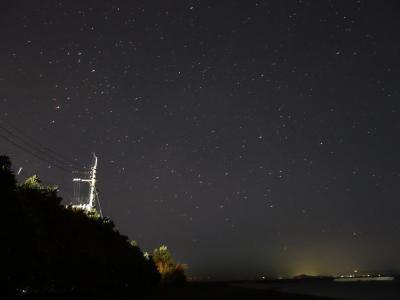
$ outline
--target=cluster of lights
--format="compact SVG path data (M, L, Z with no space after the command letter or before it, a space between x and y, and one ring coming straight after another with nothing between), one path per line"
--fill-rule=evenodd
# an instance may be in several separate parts
M341 275L334 280L337 281L390 281L394 280L394 277L390 276L384 276L380 274L372 275L368 274L358 275L358 270L353 270L354 274L346 275Z
M373 275L368 274L358 275L359 271L357 269L352 272L355 274L343 275L338 276L341 278L356 278L361 277L359 278L368 277L381 277L381 274Z

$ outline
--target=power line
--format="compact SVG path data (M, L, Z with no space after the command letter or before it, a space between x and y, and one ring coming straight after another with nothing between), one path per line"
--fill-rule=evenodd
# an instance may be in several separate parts
M19 142L31 149L44 155L45 156L49 157L51 160L57 162L59 165L67 167L71 167L71 165L70 164L58 159L52 155L41 149L35 146L28 142L27 142L11 132L11 131L4 127L0 125L0 129L3 129L6 133L7 134L15 139L19 140L17 141Z
M72 169L67 169L66 167L59 165L44 157L43 156L33 152L26 147L14 141L8 137L2 134L0 134L0 138L2 138L7 141L11 144L23 151L35 157L41 161L49 164L61 170L70 174L72 171Z
M95 210L96 202L101 216L102 216L102 210L98 192L96 188L96 180L97 158L93 152L93 165L89 171L75 171L71 168L77 164L59 154L53 150L36 141L16 128L0 119L0 138L26 153L27 153L41 161L46 163L62 171L71 174L71 173L89 175L91 177L87 179L75 178L73 180L73 198L74 206L86 210ZM89 182L89 203L81 204L81 182Z
M46 146L35 140L31 137L11 124L7 123L3 120L0 120L0 127L10 135L14 137L23 143L31 148L35 149L36 151L40 152L61 164L69 167L73 167L80 168L76 163ZM9 129L12 128L13 130Z

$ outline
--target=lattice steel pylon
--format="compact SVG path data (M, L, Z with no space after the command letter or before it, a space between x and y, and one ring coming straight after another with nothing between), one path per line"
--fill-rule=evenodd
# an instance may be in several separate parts
M79 186L81 182L88 183L89 185L89 189L88 198L83 201L79 200L82 198L78 195L79 202L71 206L74 208L81 209L87 211L95 211L99 212L100 216L103 217L101 209L100 202L98 195L98 192L96 188L96 180L98 160L97 156L93 152L93 164L90 171L90 178L73 178L73 183ZM98 210L96 209L96 205L95 203L97 199L98 206Z

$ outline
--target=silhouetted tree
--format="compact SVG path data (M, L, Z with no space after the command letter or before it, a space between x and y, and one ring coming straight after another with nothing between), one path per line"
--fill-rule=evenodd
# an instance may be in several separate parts
M11 163L8 157L6 156L0 156L0 195L5 197L6 193L14 193L16 188L16 182L15 177L11 169Z
M17 293L23 290L30 292L94 292L135 289L149 287L158 284L160 276L154 263L151 259L145 257L140 249L117 231L114 224L110 219L102 218L95 212L87 213L83 211L60 205L62 199L57 194L57 187L53 186L44 187L37 176L30 177L22 184L18 186L12 172L10 160L6 157L0 156L0 199L5 216L1 218L0 235L2 245L0 249L0 282L5 284L8 293Z
M166 245L163 245L158 248L154 250L152 255L152 259L157 267L158 270L161 275L161 283L171 285L178 285L186 283L186 277L184 272L187 266L183 264L176 264L173 260L171 254Z

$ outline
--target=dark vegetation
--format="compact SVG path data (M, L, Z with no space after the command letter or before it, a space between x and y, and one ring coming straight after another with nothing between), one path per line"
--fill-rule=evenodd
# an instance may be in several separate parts
M162 246L154 250L151 254L143 253L137 245L118 232L110 219L102 218L95 212L89 213L61 205L61 199L57 194L57 187L53 186L44 187L36 176L29 177L22 185L17 183L8 157L0 155L0 199L2 206L2 214L0 228L0 285L2 298L17 295L29 299L40 295L42 299L46 296L69 299L75 296L96 296L100 298L120 299L135 298L143 295L145 299L202 299L207 298L234 299L323 299L317 297L293 295L264 290L252 290L225 283L186 283L185 273L186 265L174 263L167 246Z
M161 284L165 286L175 285L178 286L182 285L186 282L186 278L184 272L186 265L182 264L177 264L173 262L171 254L168 250L164 245L154 250L152 254L152 259L156 265L157 269L160 273L161 277Z
M163 246L155 250L153 255L144 255L138 246L119 233L110 219L102 218L95 212L89 213L61 205L61 199L57 194L57 188L53 186L44 187L36 176L31 177L21 184L17 184L9 158L5 156L0 156L0 198L2 206L0 237L1 242L0 253L0 282L2 286L2 292L10 295L24 293L28 294L69 293L87 294L118 291L118 293L148 289L163 284L185 283L184 265L174 264L167 248Z

